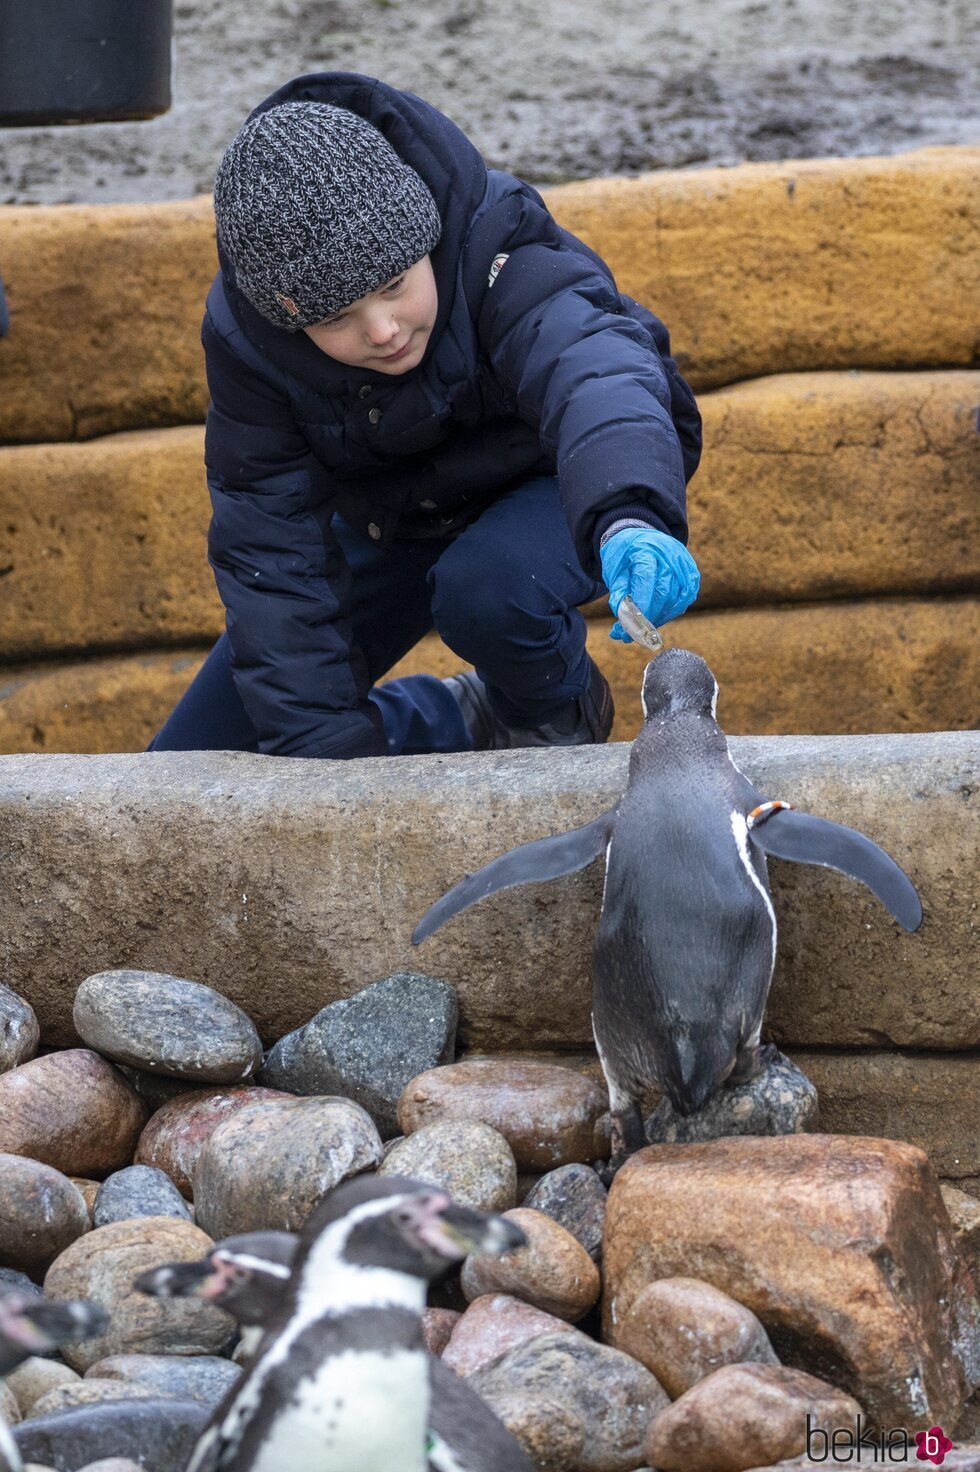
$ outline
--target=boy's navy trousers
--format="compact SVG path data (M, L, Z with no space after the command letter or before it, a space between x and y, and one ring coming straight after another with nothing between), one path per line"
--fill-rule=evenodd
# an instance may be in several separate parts
M605 587L581 569L559 500L557 479L541 475L505 493L452 541L430 539L398 542L383 551L336 516L332 523L352 572L349 618L373 684L434 627L454 653L475 666L499 720L520 728L541 726L588 687L590 668L585 646L585 621L576 606L604 595ZM223 634L149 750L258 750L258 737L234 684L228 638ZM441 679L418 674L375 686L369 697L380 709L389 750L393 755L470 750L471 743L459 706Z

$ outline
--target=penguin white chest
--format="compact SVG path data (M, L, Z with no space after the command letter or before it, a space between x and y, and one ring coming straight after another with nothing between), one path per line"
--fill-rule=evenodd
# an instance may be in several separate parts
M425 1472L430 1387L427 1358L422 1351L397 1350L389 1353L347 1350L326 1359L312 1376L298 1380L286 1403L277 1406L275 1420L250 1466L250 1472L355 1472Z

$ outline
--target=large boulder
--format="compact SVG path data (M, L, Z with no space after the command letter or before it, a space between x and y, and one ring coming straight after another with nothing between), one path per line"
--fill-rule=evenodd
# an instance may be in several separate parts
M954 1424L974 1384L980 1381L980 1311L969 1275L957 1249L935 1176L921 1150L892 1141L819 1135L774 1138L732 1138L703 1144L653 1146L635 1155L619 1173L610 1192L604 1250L604 1320L607 1334L616 1345L640 1293L656 1279L677 1276L701 1278L750 1309L761 1320L782 1362L829 1380L855 1396L872 1420L887 1425Z

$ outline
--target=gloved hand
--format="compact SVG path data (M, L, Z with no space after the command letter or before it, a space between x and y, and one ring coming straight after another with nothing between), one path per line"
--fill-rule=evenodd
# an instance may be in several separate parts
M628 595L644 615L657 627L679 616L695 601L699 590L700 574L694 559L680 541L651 527L626 527L615 533L600 547L600 561L612 611L616 614L623 597ZM617 619L609 637L627 642L632 642Z

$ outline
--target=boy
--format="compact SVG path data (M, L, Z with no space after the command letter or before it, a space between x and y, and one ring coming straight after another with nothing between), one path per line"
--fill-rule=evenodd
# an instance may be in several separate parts
M213 510L208 552L227 613L227 631L150 749L248 749L286 755L331 758L606 741L613 720L609 687L585 650L585 623L577 607L608 591L614 612L626 591L655 624L682 614L697 594L698 570L686 549L685 488L700 454L700 421L692 395L671 361L664 325L616 289L608 268L589 248L556 225L536 191L509 175L490 169L456 126L422 100L367 77L335 72L298 78L260 104L230 145L218 170L214 195L220 270L209 295L202 334L211 394L205 453ZM432 627L477 673L375 683Z

